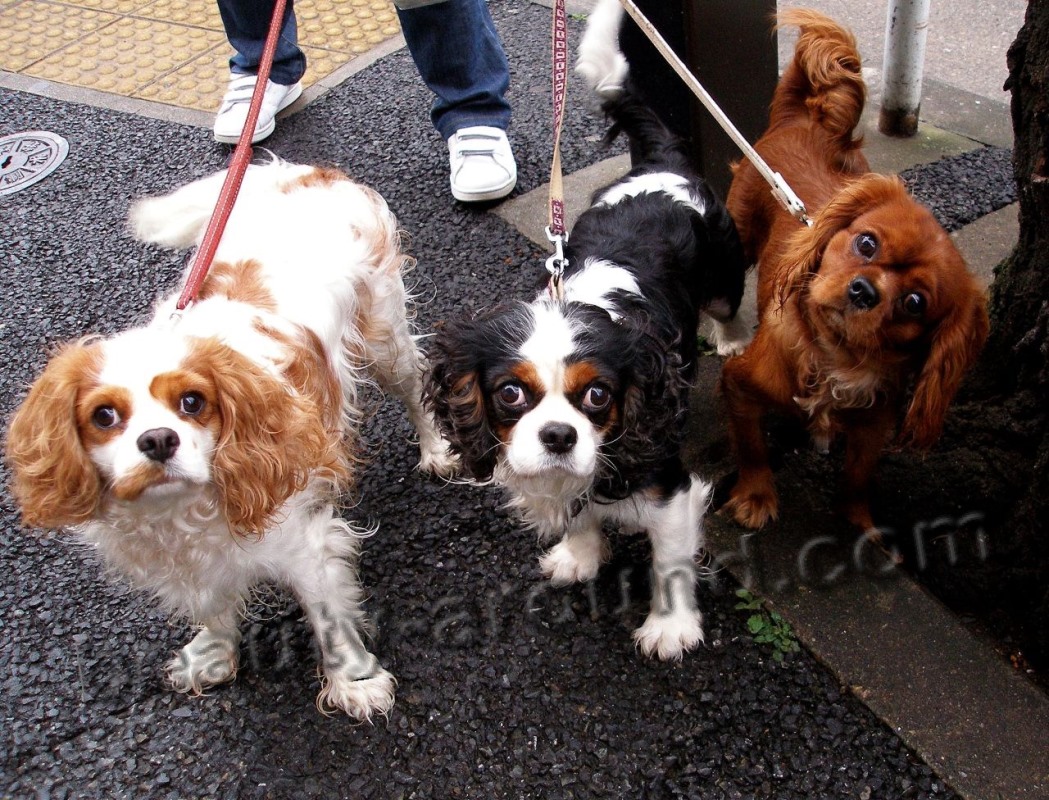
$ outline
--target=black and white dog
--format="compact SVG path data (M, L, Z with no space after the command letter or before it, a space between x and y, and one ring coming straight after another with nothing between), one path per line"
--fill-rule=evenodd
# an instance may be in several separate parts
M744 285L744 259L735 227L724 207L691 168L680 143L627 88L602 105L614 124L609 137L625 131L640 158L627 176L599 192L575 225L567 244L563 299L541 291L534 301L504 304L476 317L442 324L428 351L432 369L426 393L439 425L473 480L497 482L510 492L510 505L544 538L563 537L541 560L542 571L556 584L592 580L608 554L602 526L606 522L649 533L653 551L653 596L649 616L633 636L644 654L674 660L702 641L701 615L696 604L694 559L702 543L702 523L711 485L685 470L679 453L698 354L697 325L701 309L717 321L719 345L733 350L743 331L731 331Z

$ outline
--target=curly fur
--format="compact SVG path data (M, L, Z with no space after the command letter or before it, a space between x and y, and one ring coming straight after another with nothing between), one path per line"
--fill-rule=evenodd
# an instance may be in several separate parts
M401 272L409 260L401 251L396 221L381 196L338 173L278 161L250 168L198 301L175 317L175 294L160 300L149 323L105 339L90 339L65 346L53 357L12 419L6 442L14 495L27 525L72 528L100 555L107 566L156 599L166 610L203 628L167 667L175 689L194 693L236 676L240 612L258 583L274 582L292 589L316 630L323 663L321 709L338 708L361 720L389 710L395 682L363 645L361 590L354 571L359 530L337 516L337 504L351 483L357 462L358 386L371 378L403 400L419 435L422 468L450 475L456 466L421 399L423 364L411 335ZM143 241L188 247L201 237L226 175L220 173L132 206L132 229Z

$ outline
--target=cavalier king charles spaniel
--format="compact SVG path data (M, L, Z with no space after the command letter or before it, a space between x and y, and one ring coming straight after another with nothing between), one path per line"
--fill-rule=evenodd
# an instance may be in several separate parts
M421 401L423 367L406 318L402 271L408 260L401 251L396 221L382 197L333 170L275 162L251 166L198 300L176 315L174 294L160 300L149 323L108 338L89 338L66 345L51 360L12 419L6 444L15 495L27 526L71 528L135 586L154 594L166 610L201 627L199 633L166 667L175 689L195 693L236 676L240 638L238 623L254 585L271 581L291 588L316 632L322 663L318 707L367 719L392 707L395 680L368 651L361 636L364 617L354 563L362 531L340 517L337 501L351 483L357 462L353 441L361 418L357 390L369 375L404 401L420 439L421 469L449 475L456 464ZM218 173L164 196L139 201L130 211L136 238L170 247L188 247L200 240L226 173Z
M782 12L778 23L800 28L793 59L784 72L771 102L769 127L755 147L774 171L779 171L807 206L813 223L806 228L778 205L762 177L748 161L737 165L727 203L737 225L749 263L759 263L759 328L748 349L724 364L722 386L739 463L739 477L723 510L746 527L759 528L777 516L778 504L761 423L766 411L786 412L803 420L822 451L839 432L845 437L842 513L852 524L877 537L869 508L868 489L880 452L888 444L900 416L899 443L927 449L938 439L950 401L986 339L988 328L985 295L946 232L929 211L910 196L899 178L870 173L856 130L866 98L860 59L852 34L827 17L808 9Z
M542 538L562 537L541 559L541 571L556 585L592 580L609 554L602 526L607 522L648 533L652 548L653 593L650 613L633 637L644 654L674 660L703 640L702 618L695 599L695 559L702 542L702 519L710 497L710 485L684 468L679 452L686 422L689 394L698 359L697 324L701 309L719 321L718 343L731 349L745 274L742 250L732 220L706 184L694 173L680 143L630 91L614 90L603 104L614 124L609 137L625 130L638 157L628 176L597 192L566 241L562 298L545 289L531 302L506 303L473 317L443 323L428 350L431 372L426 392L441 429L472 479L497 483L509 491L509 503Z

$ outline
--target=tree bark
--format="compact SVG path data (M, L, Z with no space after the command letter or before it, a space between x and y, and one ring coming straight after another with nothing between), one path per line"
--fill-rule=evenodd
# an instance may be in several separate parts
M1023 26L1008 53L1009 76L1005 88L1011 92L1011 112L1014 134L1013 163L1019 198L1019 236L1015 251L997 268L991 296L991 336L972 381L971 402L983 419L994 419L999 429L972 446L996 447L1006 482L1001 491L1016 498L993 531L992 558L1003 571L990 570L983 578L990 603L995 603L1026 631L1024 649L1049 682L1049 558L1049 390L1049 176L1049 0L1030 0Z

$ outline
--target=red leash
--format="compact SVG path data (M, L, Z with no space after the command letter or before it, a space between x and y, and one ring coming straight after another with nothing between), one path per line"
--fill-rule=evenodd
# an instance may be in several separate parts
M270 26L259 65L256 85L253 92L246 121L231 159L220 194L176 307L179 312L195 300L211 266L214 256L240 189L244 175L253 155L252 141L274 56L286 6L286 0L276 0Z

